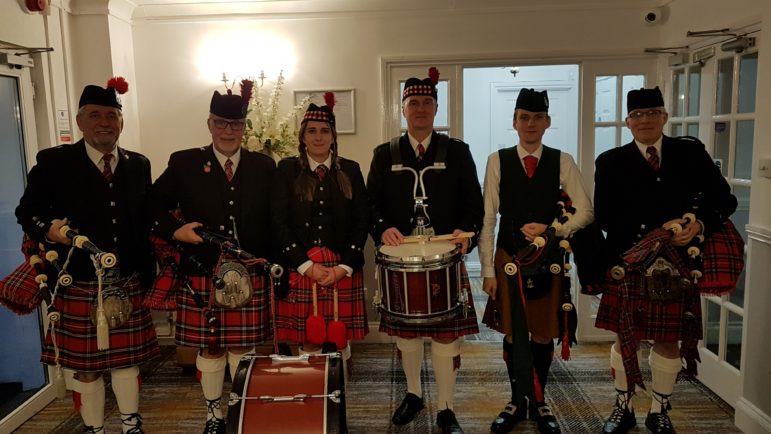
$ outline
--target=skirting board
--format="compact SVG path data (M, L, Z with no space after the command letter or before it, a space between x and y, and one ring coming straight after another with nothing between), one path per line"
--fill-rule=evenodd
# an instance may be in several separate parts
M771 432L771 416L764 413L749 401L742 397L737 402L735 408L735 423L737 427L747 434L754 434L767 433Z

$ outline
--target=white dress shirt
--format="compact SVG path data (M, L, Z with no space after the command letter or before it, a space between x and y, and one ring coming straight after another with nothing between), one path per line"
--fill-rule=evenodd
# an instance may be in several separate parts
M499 198L500 184L500 162L498 152L493 152L488 159L484 183L484 205L485 211L482 228L478 242L480 259L483 277L495 277L494 260L495 232L500 202ZM570 197L576 213L564 224L558 235L564 237L568 236L592 222L594 218L592 205L583 183L579 170L571 155L565 152L560 152L560 183L562 188ZM530 154L519 144L517 149L521 164L525 167L523 159L528 154L540 159L543 149L540 145L536 151Z
M96 166L100 172L104 172L104 163L102 159L105 154L99 151L86 142L85 143L85 147L87 155L89 158ZM117 146L116 145L110 153L113 157L110 162L111 172L114 174L118 164L119 154L117 150Z
M227 160L230 159L232 163L232 169L233 175L235 175L238 165L240 161L241 150L240 146L237 150L233 155L229 157L218 151L214 145L211 146L213 150L216 158L224 172L225 170L225 165Z

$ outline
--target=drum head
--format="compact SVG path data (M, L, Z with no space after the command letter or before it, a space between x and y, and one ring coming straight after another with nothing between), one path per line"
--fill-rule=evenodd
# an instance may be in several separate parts
M409 243L396 246L390 246L384 245L379 248L377 258L378 262L386 264L399 264L403 265L418 264L454 263L458 260L460 253L459 249L454 243L445 241L435 241L424 243Z
M437 259L446 256L451 255L454 250L458 248L456 245L450 242L442 241L435 241L424 243L411 243L394 246L382 245L379 250L382 255L395 259L399 259L401 262L420 261L431 259Z

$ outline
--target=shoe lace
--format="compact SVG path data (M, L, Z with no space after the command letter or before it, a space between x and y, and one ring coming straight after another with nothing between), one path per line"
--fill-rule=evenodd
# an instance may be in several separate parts
M216 418L212 418L207 420L204 431L204 434L220 434L222 424L224 424L224 420Z
M671 394L662 394L653 390L653 397L661 406L661 414L666 415L668 410L671 410L672 408L670 401Z
M624 417L624 415L629 411L625 408L621 408L623 407L616 406L613 410L608 420L617 424L621 423Z
M104 433L104 427L102 426L97 427L91 426L85 426L84 429L84 434L93 434Z
M652 413L652 417L654 418L654 423L659 429L664 430L672 430L673 426L670 417L665 413Z
M550 408L547 404L543 404L536 407L536 411L538 416L541 417L549 416L553 416L552 410Z
M122 424L130 428L126 432L126 434L144 434L144 431L142 429L143 421L141 416L139 413L123 414L121 413Z

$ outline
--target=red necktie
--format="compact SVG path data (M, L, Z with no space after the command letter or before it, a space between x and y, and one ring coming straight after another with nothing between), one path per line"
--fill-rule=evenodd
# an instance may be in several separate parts
M645 149L648 156L647 160L654 170L654 171L658 171L660 167L660 160L655 146L649 146Z
M421 144L423 143L419 143L417 147L417 151L418 155L417 156L418 160L422 159L425 153L425 147Z
M531 155L528 155L523 158L524 164L528 178L532 178L534 174L536 168L538 164L538 158Z
M320 181L323 182L325 178L327 170L325 165L322 164L318 166L317 167L315 171Z
M104 164L104 165L102 173L106 180L111 181L112 181L113 175L112 169L110 163L113 157L113 155L108 153L103 155L102 160Z
M233 179L234 175L233 168L233 164L232 160L228 158L225 163L224 167L226 176L229 182Z

